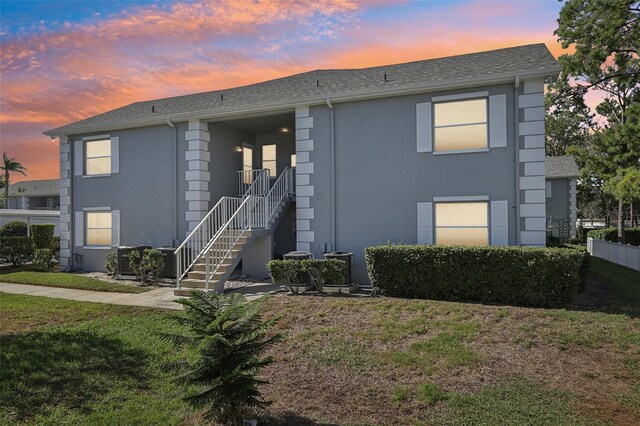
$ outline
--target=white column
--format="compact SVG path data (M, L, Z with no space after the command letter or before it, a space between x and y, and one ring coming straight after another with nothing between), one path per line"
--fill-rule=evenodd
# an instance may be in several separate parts
M519 186L520 194L519 218L520 222L520 241L522 245L543 247L546 243L546 199L544 195L545 191L545 148L544 105L544 82L540 80L529 80L524 81L522 93L519 97L518 102L519 106L518 141L520 168Z
M21 198L21 209L24 210L28 210L29 208L29 203L28 198L26 195L22 195Z
M577 207L577 179L570 179L569 200L570 226L569 230L571 239L576 237Z
M71 265L72 260L71 247L71 214L70 209L72 197L71 172L71 143L67 137L61 136L60 139L60 269L63 270Z
M311 244L315 239L312 223L314 218L314 209L311 205L311 201L314 195L314 187L313 183L314 165L311 158L314 150L314 141L311 139L310 132L313 127L313 119L310 115L308 106L296 107L295 113L296 121L296 226L297 250L311 251Z
M209 210L210 195L209 188L210 176L209 167L210 155L209 151L210 135L208 131L207 123L199 120L190 120L188 124L188 129L185 136L187 143L186 160L188 165L185 177L188 185L185 196L187 201L186 220L188 224L188 229L187 234L196 227Z

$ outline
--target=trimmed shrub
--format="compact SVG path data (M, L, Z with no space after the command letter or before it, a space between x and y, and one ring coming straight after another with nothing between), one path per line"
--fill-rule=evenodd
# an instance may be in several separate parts
M300 282L300 276L301 266L299 261L287 259L288 260L270 260L267 264L273 283L277 285L284 285L293 293L297 293Z
M51 224L38 224L34 225L31 225L31 236L35 249L51 249L53 245L55 225Z
M603 240L613 242L618 242L617 233L617 228L610 227L606 228L594 229L587 232L587 237L595 239ZM636 227L632 228L626 228L624 231L626 244L628 244L636 246L640 246L640 228Z
M58 262L60 261L60 237L54 237L52 247L54 259Z
M105 268L110 275L114 278L115 278L118 273L118 264L117 253L115 252L110 252L106 254L105 259Z
M0 237L15 237L13 236L22 237L26 237L28 234L28 227L25 222L17 221L12 221L0 227Z
M333 259L326 259L322 260L318 259L306 259L299 262L302 271L306 272L310 275L312 284L317 290L321 292L326 284L334 284L340 286L344 285L346 265L344 261Z
M487 247L386 245L366 248L365 253L369 277L374 290L392 296L460 301L477 301L487 303L502 303L541 307L556 307L569 305L580 288L585 266L585 255L583 251L563 248Z
M578 239L579 243L586 243L587 236L587 232L583 225L581 225L577 227L576 238Z
M40 248L34 250L34 263L39 270L46 272L52 272L54 264L54 250L50 248Z
M146 279L150 281L155 285L157 284L159 280L162 275L164 267L164 258L163 253L156 249L145 249L143 253L142 262L143 263L146 275Z
M129 252L129 263L131 269L141 282L145 283L151 281L156 284L161 276L164 266L164 258L161 252L156 249L145 249L143 254L136 250Z
M346 265L344 261L333 259L306 259L301 261L286 259L288 260L271 260L267 265L274 284L281 285L285 285L294 294L298 292L298 288L301 283L301 276L308 274L311 279L311 283L317 290L321 292L326 284L332 284L340 286L344 285Z
M0 238L0 260L4 263L11 263L15 268L33 260L33 243L31 237L21 236L12 236L8 237L4 237Z

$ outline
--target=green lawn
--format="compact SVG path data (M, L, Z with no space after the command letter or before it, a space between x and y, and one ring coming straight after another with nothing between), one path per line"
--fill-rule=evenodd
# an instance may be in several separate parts
M559 425L640 424L640 320L623 315L401 299L275 295L262 307L266 316L280 315L277 326L285 337L271 352L276 361L262 373L270 383L261 388L273 405L261 418L261 424L314 424L515 425L542 424ZM190 354L176 351L156 333L175 329L165 311L17 295L0 294L0 424L140 424L207 424L181 400L182 393L162 367L165 363Z
M4 269L0 270L0 282L18 284L37 285L51 287L57 287L107 292L140 293L150 291L151 287L143 287L121 284L107 282L84 276L70 273L54 272L42 272L34 271L32 267L27 266L22 268Z
M606 309L612 312L619 313L623 313L635 316L640 316L640 273L592 256L591 261L591 273L597 278L606 282L608 285L609 300L608 298Z

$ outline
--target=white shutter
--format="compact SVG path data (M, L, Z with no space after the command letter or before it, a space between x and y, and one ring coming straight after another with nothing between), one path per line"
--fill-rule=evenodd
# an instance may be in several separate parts
M430 152L433 150L432 145L432 112L431 102L426 103L420 103L416 104L416 125L417 147L417 152Z
M500 95L493 95L489 97L489 124L490 148L507 147L507 136L506 97L505 93Z
M433 244L433 203L425 203L417 203L417 244Z
M112 210L112 247L116 247L120 246L120 214L119 210Z
M491 246L503 246L508 245L508 216L509 214L507 201L491 201L490 205L491 211L490 210L491 220Z
M119 173L119 137L111 137L111 173Z
M75 242L75 246L80 246L81 248L84 244L84 211L76 211L75 214L74 234Z
M79 140L74 142L74 176L82 176L83 174L84 155L83 152L83 141Z

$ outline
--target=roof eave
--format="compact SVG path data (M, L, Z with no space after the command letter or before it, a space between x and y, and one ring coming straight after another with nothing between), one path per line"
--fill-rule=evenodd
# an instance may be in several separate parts
M176 121L198 120L215 121L233 116L274 112L283 112L300 105L314 105L325 104L327 98L331 99L331 103L349 102L389 96L401 96L438 90L442 90L489 84L499 84L512 82L517 78L521 79L546 78L557 79L561 70L560 65L543 69L517 73L512 72L465 79L440 81L407 85L399 87L380 88L362 91L319 95L291 100L272 102L260 105L252 105L222 109L217 109L187 112L143 120L134 120L106 126L97 126L74 129L72 125L64 126L43 132L43 134L52 137L82 134L165 124L167 120Z

